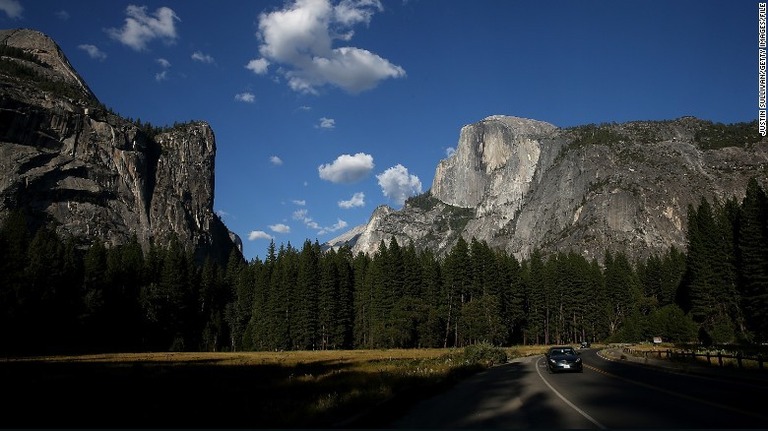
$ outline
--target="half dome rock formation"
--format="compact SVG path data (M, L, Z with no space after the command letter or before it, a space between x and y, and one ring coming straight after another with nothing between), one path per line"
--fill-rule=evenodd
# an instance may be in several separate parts
M545 122L515 117L492 116L462 128L455 153L438 164L430 192L407 200L403 209L377 208L367 225L354 228L357 235L343 235L326 243L333 248L349 243L354 252L374 252L382 240L388 242L393 236L401 245L412 241L417 248L429 248L441 255L447 252L460 236L485 241L491 246L524 258L537 249L544 254L573 251L586 257L601 259L605 251L623 252L632 258L643 258L672 248L685 249L688 206L698 206L701 199L722 202L732 198L742 199L749 178L756 178L763 188L768 186L768 141L759 136L756 122L725 125L690 117L666 121L643 121L559 128Z

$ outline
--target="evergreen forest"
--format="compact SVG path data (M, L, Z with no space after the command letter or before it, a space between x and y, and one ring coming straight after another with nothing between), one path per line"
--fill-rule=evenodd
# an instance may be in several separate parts
M136 239L110 249L98 241L85 248L45 227L32 230L23 213L12 212L1 222L0 235L0 352L13 355L24 354L138 351L211 351L458 347L485 341L497 345L571 343L583 341L643 341L659 336L666 341L711 344L768 342L768 196L755 179L750 181L743 201L710 202L704 199L688 208L687 250L670 249L663 254L632 263L623 253L605 252L602 261L589 261L574 252L545 255L538 251L522 261L474 239L461 239L444 258L393 240L380 242L377 253L353 255L348 247L324 251L318 242L305 241L301 248L271 243L264 258L246 262L236 250L223 265L209 259L198 261L175 238L144 251Z

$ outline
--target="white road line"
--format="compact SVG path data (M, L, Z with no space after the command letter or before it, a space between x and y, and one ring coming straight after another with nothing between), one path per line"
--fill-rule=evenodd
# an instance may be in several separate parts
M662 388L661 387L619 376L591 366L586 366L604 375L615 378L622 381L639 386L660 392L693 402L700 403L713 407L730 411L739 415L743 415L765 420L766 416L726 405L687 395ZM620 362L610 358L597 354L602 358L612 362L618 362L622 364L629 364L633 366L640 366L639 364L635 364L628 362ZM660 371L672 374L677 374L687 376L691 376L687 374L681 374L668 371Z
M561 399L569 406L600 429L607 429L607 427L603 425L583 410L578 407L570 401L563 395L558 391L545 379L540 370L539 364L541 360L540 358L536 363L536 370L538 374L542 380L548 387L551 390Z

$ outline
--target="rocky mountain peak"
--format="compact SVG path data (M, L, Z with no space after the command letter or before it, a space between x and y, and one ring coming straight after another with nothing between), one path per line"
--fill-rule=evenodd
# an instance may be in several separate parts
M80 90L85 98L96 100L95 96L85 82L71 65L61 49L55 41L43 33L30 29L12 29L8 30L0 30L0 45L19 49L31 56L30 58L20 58L6 55L4 59L14 61L32 69L37 74L48 80L64 82Z
M354 252L374 252L380 241L394 237L402 244L413 241L417 248L429 248L439 254L447 252L461 236L468 240L472 237L524 259L537 249L546 254L573 251L586 257L601 259L605 251L622 252L633 258L644 258L674 246L679 250L685 249L688 206L697 206L701 198L721 202L733 198L740 199L750 178L756 178L763 187L768 186L768 140L758 136L756 121L726 125L690 117L661 121L637 121L625 123L592 124L562 129L545 122L506 116L492 116L461 128L456 153L438 163L431 191L410 199L400 211L374 212L367 225L356 228L358 234L350 243Z
M200 259L209 256L223 262L240 240L230 233L213 211L216 144L213 130L206 122L192 122L161 128L137 124L111 112L98 102L55 43L42 33L29 30L2 30L0 36L3 45L13 47L3 51L0 85L0 220L10 211L23 211L32 225L52 224L60 235L73 238L85 244L98 240L112 246L127 242L134 236L147 248L150 243L163 244L173 235Z
M517 117L495 115L486 118L476 123L465 126L461 129L459 140L455 153L450 157L441 161L436 170L431 190L433 196L447 204L465 208L477 207L487 194L497 196L504 195L504 200L519 200L525 193L536 169L541 151L542 140L552 135L558 129L549 123ZM511 181L500 182L494 178L512 175Z

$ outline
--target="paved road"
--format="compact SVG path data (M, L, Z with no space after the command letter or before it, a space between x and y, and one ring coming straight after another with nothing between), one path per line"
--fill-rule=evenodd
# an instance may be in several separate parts
M509 364L492 368L459 384L450 391L419 403L401 418L390 424L391 428L764 428L768 428L768 386L763 382L752 382L677 373L673 371L605 359L593 350L583 350L582 355L585 366L584 373L549 374L543 356L521 358Z

